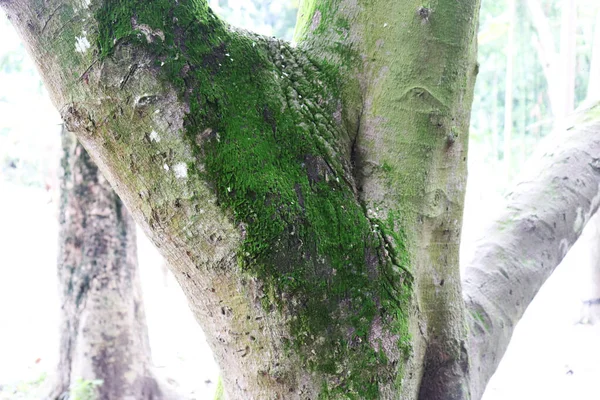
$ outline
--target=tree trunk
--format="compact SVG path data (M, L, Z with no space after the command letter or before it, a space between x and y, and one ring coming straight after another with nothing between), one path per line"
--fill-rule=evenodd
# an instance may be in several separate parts
M591 59L588 85L587 90L586 103L591 104L600 100L600 11L598 11L595 19L593 40L591 41L592 47L592 54Z
M465 186L469 115L475 77L478 1L439 1L426 6L420 1L307 0L301 3L295 39L299 46L234 29L218 19L203 0L93 1L89 4L74 0L0 0L26 43L69 129L75 132L171 267L222 368L224 388L230 399L263 399L370 398L416 400L479 399L507 344L515 321L597 206L599 143L592 138L598 126L577 127L559 161L543 164L542 185L529 184L532 192L507 205L517 220L548 196L544 189L555 188L546 218L556 236L550 259L514 256L506 268L518 278L510 281L520 295L517 303L505 300L507 293L485 285L509 284L495 281L507 258L492 245L481 248L462 289L458 258ZM510 250L527 243L549 252L527 221L501 220L495 231ZM488 315L501 321L482 329L475 315ZM556 169L573 165L565 180ZM542 263L540 271L530 267Z
M581 306L579 323L592 325L600 322L600 214L596 213L586 228L586 233L579 239L584 241L586 247L590 253L587 265L582 265L583 274L580 275L583 277L582 285L582 289L580 293Z
M574 110L575 100L576 39L576 4L574 0L561 0L561 12L560 45L558 49L555 45L553 36L550 27L550 23L543 10L539 0L526 1L539 39L537 43L538 56L542 64L548 86L548 94L554 118L554 128L559 129L564 129L565 117Z
M59 362L54 390L50 397L62 400L67 393L82 399L84 393L98 399L158 399L165 398L151 371L150 351L137 265L135 224L121 201L73 135L63 129L62 138L63 147L60 210L60 245L58 271L61 300L61 326Z

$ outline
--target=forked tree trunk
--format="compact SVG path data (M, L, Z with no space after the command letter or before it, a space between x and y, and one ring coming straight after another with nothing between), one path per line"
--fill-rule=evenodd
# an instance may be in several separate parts
M537 176L515 190L505 213L496 221L461 281L458 256L466 175L469 116L475 77L478 1L302 0L295 38L299 46L233 29L213 15L205 0L91 0L0 0L28 47L67 126L76 134L169 263L222 368L224 388L230 399L336 399L341 398L446 400L479 399L508 343L514 324L598 206L600 144L598 123L581 122L563 142L564 146L542 157Z
M62 169L59 218L60 226L60 244L58 270L61 305L61 323L59 364L56 373L56 384L50 398L63 400L68 393L93 394L92 398L106 400L145 399L160 399L164 398L151 370L150 352L137 265L135 224L119 198L74 136L63 129L62 138Z

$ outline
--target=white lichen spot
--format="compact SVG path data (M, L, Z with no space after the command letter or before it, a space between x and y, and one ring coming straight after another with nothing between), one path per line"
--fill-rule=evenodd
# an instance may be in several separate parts
M165 163L163 166L163 167L165 171L169 171L170 168L169 168L168 164Z
M188 173L186 164L182 162L179 163L173 166L173 170L176 177L181 179L186 178Z
M157 38L164 42L165 40L165 35L161 30L157 29L152 29L149 25L143 24L138 24L136 18L132 18L132 25L133 29L139 30L145 37L148 43L152 43Z
M319 25L321 20L321 13L318 9L314 14L312 19L311 24L310 30L311 32L315 30Z
M85 37L86 33L87 32L83 31L83 36L79 37L80 36L76 37L76 41L75 46L77 52L84 53L91 47L91 45L86 36Z
M153 129L149 136L150 140L154 142L160 142L161 139L158 133L154 130Z
M583 213L582 207L578 207L576 213L576 217L574 223L574 227L573 225L574 232L580 232L583 227L585 223Z

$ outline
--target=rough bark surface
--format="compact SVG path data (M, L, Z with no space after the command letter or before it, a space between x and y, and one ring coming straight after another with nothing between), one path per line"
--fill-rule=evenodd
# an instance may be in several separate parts
M236 30L218 19L203 0L93 1L89 4L75 0L21 1L0 0L39 66L57 108L167 260L182 287L222 369L224 387L230 399L263 399L370 398L414 400L479 399L496 361L485 359L486 347L507 342L513 325L478 335L465 312L458 258L465 181L470 106L476 73L476 35L479 1L416 1L306 0L301 3L294 47L282 41ZM578 207L588 213L590 186L575 187L557 185L557 198L570 197L561 210L569 219ZM522 229L509 235L517 243L553 246L536 236L536 230ZM510 282L535 293L544 279L525 274ZM508 303L511 325L527 303ZM482 304L472 292L473 280L467 277L467 305ZM575 156L563 161L577 173L586 172ZM523 198L531 208L546 199ZM552 175L563 164L543 166ZM489 266L501 261L493 257L483 260Z
M62 399L70 392L82 386L84 381L98 381L93 386L94 398L105 400L134 399L166 399L151 371L150 352L138 273L136 246L135 224L119 198L73 135L63 130L62 137L63 146L60 209L60 245L58 265L59 287L61 298L61 326L59 364L56 373L56 385L50 398Z

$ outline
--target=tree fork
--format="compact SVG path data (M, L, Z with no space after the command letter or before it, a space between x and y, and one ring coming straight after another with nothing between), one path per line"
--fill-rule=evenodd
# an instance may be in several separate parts
M500 303L495 294L477 295L470 278L465 279L466 315L459 272L458 252L465 185L469 114L476 72L476 35L479 1L436 1L425 4L415 1L306 0L301 5L296 36L298 47L231 28L214 16L204 1L92 1L89 5L73 0L6 2L2 3L37 63L56 106L165 258L179 281L223 371L225 389L230 398L396 398L422 400L479 398L512 332L512 325L479 334L472 314L477 308L494 315L488 304ZM573 197L574 204L560 202L556 212L572 206L593 210L588 194ZM526 303L509 304L512 322ZM485 359L486 345L496 345L496 360ZM513 234L524 243L531 231L523 228ZM525 299L537 290L543 279L535 279ZM559 196L574 188L558 185ZM495 256L489 256L486 268L494 268Z

